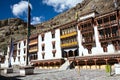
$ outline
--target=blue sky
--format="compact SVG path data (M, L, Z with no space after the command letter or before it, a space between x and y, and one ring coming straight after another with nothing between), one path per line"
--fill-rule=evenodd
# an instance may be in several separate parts
M66 11L67 10L72 7L73 7L77 4L81 2L83 0L30 0L31 8L32 8L31 11L31 22L32 24L36 24L50 19L59 14L62 12ZM26 17L27 13L27 0L0 0L0 20L11 18L20 18L26 21L27 19L27 15Z

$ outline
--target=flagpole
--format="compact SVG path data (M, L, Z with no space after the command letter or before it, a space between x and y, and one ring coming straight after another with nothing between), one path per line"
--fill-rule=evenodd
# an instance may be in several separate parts
M30 0L28 0L28 8L27 21L27 30L28 28L27 35L27 53L26 58L27 56L26 60L27 58L26 62L26 65L28 65L29 52L29 43L30 31L30 4L29 6Z

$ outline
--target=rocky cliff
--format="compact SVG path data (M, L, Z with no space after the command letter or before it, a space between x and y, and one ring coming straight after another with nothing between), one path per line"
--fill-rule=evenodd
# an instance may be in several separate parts
M40 30L36 30L33 26L32 29L33 27L32 32L33 34L34 32L34 34L38 32L39 34L42 31L50 29L50 28L58 26L64 24L68 22L76 19L75 16L76 12L78 15L79 16L80 16L84 14L90 12L88 11L94 10L99 14L105 13L111 11L115 9L114 2L114 0L83 0L83 2L78 4L74 7L70 9L65 12L62 13L47 21L40 24L34 25L35 27L39 27ZM0 49L3 49L3 46L8 44L10 41L10 37L13 36L14 36L14 41L15 41L26 38L27 32L27 24L22 20L18 18L12 18L14 19L10 19L2 20L0 22ZM117 0L117 3L119 9L120 7L120 0Z
M4 49L6 46L7 45L10 43L10 38L12 37L14 40L15 41L26 38L27 32L27 23L22 20L18 18L10 18L12 19L1 20L0 23L0 50ZM34 29L34 28L32 25L31 27Z
M78 15L79 16L80 16L93 10L94 10L99 14L97 15L101 14L114 10L115 10L114 1L115 0L83 0L83 2L78 4L74 7L63 13L62 13L55 17L50 20L40 24L36 25L37 27L41 27L41 29L45 29L43 30L49 29L49 28L58 26L64 24L73 20L75 20L76 12ZM119 9L120 7L120 0L116 0L117 1L117 5Z

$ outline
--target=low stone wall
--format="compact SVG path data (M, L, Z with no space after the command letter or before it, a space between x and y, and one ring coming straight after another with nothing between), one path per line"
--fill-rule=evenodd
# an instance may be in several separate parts
M120 64L115 64L115 74L120 74Z
M13 68L1 68L0 71L0 73L8 74L9 73L13 73Z
M34 73L34 67L20 67L20 76L30 75Z

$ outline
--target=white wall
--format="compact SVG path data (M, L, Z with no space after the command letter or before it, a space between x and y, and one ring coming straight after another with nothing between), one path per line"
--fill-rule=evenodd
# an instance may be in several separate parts
M105 52L104 53L102 46L101 48L101 44L99 40L99 35L98 37L99 34L97 28L97 26L94 26L94 30L95 42L95 46L93 46L91 50L92 52L92 54L88 54L88 50L87 49L83 47L82 42L82 36L81 31L77 29L78 33L78 38L79 52L79 56L83 56L82 55L83 52L84 56L88 56L97 55L110 54L115 54L115 50L113 44L109 43L107 49L109 51ZM118 52L119 52L119 51L118 50ZM117 53L117 52L116 51L116 53Z
M52 38L51 31L44 33L44 41L42 41L42 39L41 35L39 35L38 40L38 45L39 43L38 48L38 60L42 60L50 59L54 59L61 58L61 53L60 40L60 31L61 30L57 29L55 31L55 38ZM52 41L55 41L55 46L56 54L54 58L53 56L52 50L54 50L52 46ZM45 51L42 51L42 46L40 45L45 44ZM44 59L42 59L42 52L45 52L45 56Z
M15 61L15 63L13 58L12 56L12 61L10 62L14 65L16 65L25 66L26 64L26 59L27 61L26 57L25 58L25 62L24 60L24 56L26 56L27 53L27 50L25 51L26 53L24 53L24 47L26 50L27 45L24 46L24 41L19 41L17 44L17 55ZM18 50L20 50L20 55L18 54ZM18 57L20 57L20 61L18 61ZM19 42L20 44L20 49L19 46Z
M94 12L87 15L81 16L79 19L79 21L82 20L92 17L95 17L95 13Z

